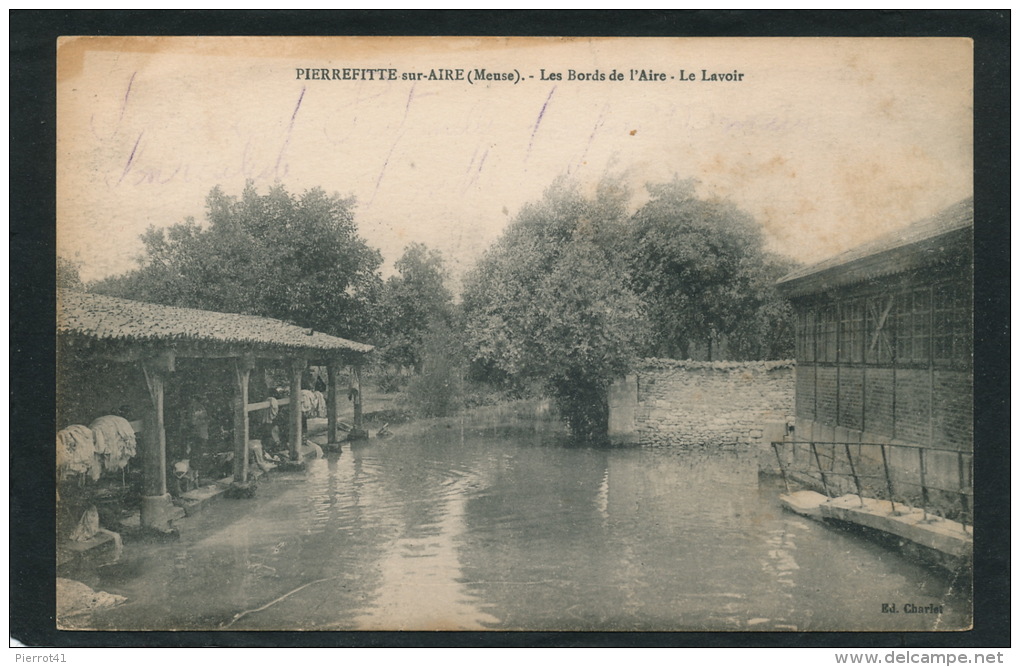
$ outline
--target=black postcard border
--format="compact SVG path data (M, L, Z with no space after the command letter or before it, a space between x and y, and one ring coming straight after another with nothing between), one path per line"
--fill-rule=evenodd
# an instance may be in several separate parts
M10 635L23 645L42 647L269 647L840 647L885 648L1005 647L1010 645L1009 261L1010 23L1009 11L480 11L387 10L313 11L302 10L76 11L10 10L10 382ZM976 532L973 630L953 633L730 633L362 632L71 632L55 629L53 498L55 225L56 38L61 35L345 35L784 36L953 36L974 38L975 57L975 443L983 452L975 461Z

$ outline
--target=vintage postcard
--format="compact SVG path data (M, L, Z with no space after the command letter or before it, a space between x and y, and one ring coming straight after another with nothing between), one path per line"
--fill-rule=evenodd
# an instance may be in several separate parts
M883 631L960 631L973 627L973 42L965 38L65 37L57 43L57 626L66 630Z

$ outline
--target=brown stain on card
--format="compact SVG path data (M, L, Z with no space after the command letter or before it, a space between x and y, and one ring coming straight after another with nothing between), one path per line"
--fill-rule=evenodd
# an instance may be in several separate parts
M797 171L791 164L789 158L781 155L775 155L767 159L750 162L739 159L732 159L727 155L716 153L707 162L703 162L699 167L700 176L706 179L713 176L723 176L737 187L749 185L754 181L765 178L773 179L778 177L793 180L797 178Z

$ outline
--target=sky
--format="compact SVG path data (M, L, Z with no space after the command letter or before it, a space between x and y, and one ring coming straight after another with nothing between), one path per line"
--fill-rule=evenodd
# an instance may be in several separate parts
M58 43L57 254L77 262L86 282L132 269L143 248L139 237L149 226L166 227L191 217L204 221L206 195L217 184L229 195L239 195L248 179L263 193L277 181L296 194L315 187L357 198L356 219L365 241L382 251L387 274L407 243L418 241L442 251L456 277L468 270L525 203L537 200L557 177L568 176L588 189L608 174L629 183L635 208L648 198L643 185L677 178L697 178L701 195L730 198L762 223L771 249L804 262L818 261L926 216L973 194L973 118L972 41L962 38L808 38L434 38L68 37ZM510 75L510 81L475 78L482 71ZM711 73L731 74L732 80L710 81Z

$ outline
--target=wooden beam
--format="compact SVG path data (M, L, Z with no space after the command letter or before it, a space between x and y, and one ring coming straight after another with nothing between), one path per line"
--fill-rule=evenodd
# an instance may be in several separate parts
M251 403L247 405L247 412L252 412L272 407L269 400L256 403ZM290 397L286 397L277 400L278 407L287 406L290 402Z
M172 343L164 341L99 340L86 336L68 332L58 334L58 343L66 347L70 353L87 355L120 363L137 362L147 358L158 357L168 352L179 358L202 358L209 359L250 357L280 361L293 358L296 353L323 365L334 362L347 364L354 363L366 353L351 350L347 351L264 347L259 344L178 341Z
M244 346L235 344L229 345L218 345L212 344L204 345L186 344L177 346L177 356L192 358L242 358L280 360L290 359L295 355L293 351L270 350L254 346Z

